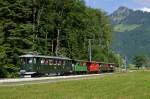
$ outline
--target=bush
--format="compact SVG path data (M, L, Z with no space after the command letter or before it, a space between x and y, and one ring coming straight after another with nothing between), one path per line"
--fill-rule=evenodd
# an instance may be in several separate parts
M7 64L3 66L0 66L0 78L14 78L20 76L18 74L19 68L16 66L12 64Z
M18 73L19 69L18 66L16 66L12 64L7 64L4 66L6 70L8 73L7 72L7 77L11 78L18 77Z
M9 75L8 74L7 70L3 67L1 65L0 70L0 78L5 78Z

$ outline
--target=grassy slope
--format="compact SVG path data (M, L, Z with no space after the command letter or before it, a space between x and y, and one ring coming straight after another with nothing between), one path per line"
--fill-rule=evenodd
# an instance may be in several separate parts
M116 26L116 31L121 31L123 32L118 32L114 33L113 38L112 48L116 51L122 54L122 55L126 55L128 60L128 62L132 63L131 62L133 61L133 57L138 54L144 54L150 57L150 38L149 40L150 36L150 27L146 25L139 25L139 26L134 24L128 25L128 26L124 24L121 24Z
M57 83L46 84L32 85L19 86L7 87L1 86L0 89L0 99L150 99L150 72L135 72L137 73L120 74L116 74L111 76L99 77L91 79L86 80L68 81L61 82Z
M117 32L121 32L130 31L140 27L142 25L132 24L133 25L127 24L118 24L120 25L116 25L114 28L114 31Z

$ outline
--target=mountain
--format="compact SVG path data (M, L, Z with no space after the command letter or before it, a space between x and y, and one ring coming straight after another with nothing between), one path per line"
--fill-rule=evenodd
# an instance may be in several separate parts
M127 57L129 61L130 62L131 62L133 57L138 54L144 54L150 57L150 12L147 12L139 10L133 10L123 6L121 7L120 7L110 15L110 19L114 28L114 32L113 39L112 48L116 51L120 53L122 55Z

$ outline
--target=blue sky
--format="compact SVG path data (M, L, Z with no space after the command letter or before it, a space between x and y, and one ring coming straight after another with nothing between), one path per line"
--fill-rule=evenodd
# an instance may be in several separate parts
M134 9L142 10L150 12L150 0L85 0L87 6L89 6L95 8L102 9L109 13L111 13L115 10L120 6L125 6L129 8Z

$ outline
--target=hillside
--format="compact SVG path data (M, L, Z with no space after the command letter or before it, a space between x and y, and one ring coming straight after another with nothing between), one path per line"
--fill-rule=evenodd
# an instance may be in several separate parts
M108 16L103 12L97 9L90 8L86 6L83 0L24 0L1 0L0 3L1 7L0 12L1 19L0 17L0 78L5 77L16 77L20 69L19 60L19 56L25 53L30 52L37 52L46 55L55 56L68 57L72 59L84 60L88 60L89 58L88 50L89 46L88 39L96 39L92 43L92 60L96 61L113 62L117 59L113 53L108 53L110 49L108 49L111 39L111 25L109 21ZM111 55L113 57L107 57ZM99 42L97 41L102 40Z
M110 16L111 21L114 27L114 32L115 32L113 36L113 41L112 46L114 50L118 52L122 55L126 55L128 59L130 63L131 62L133 57L138 54L147 54L145 55L150 56L150 14L149 12L145 12L138 10L135 11L126 7L121 7L114 11Z

